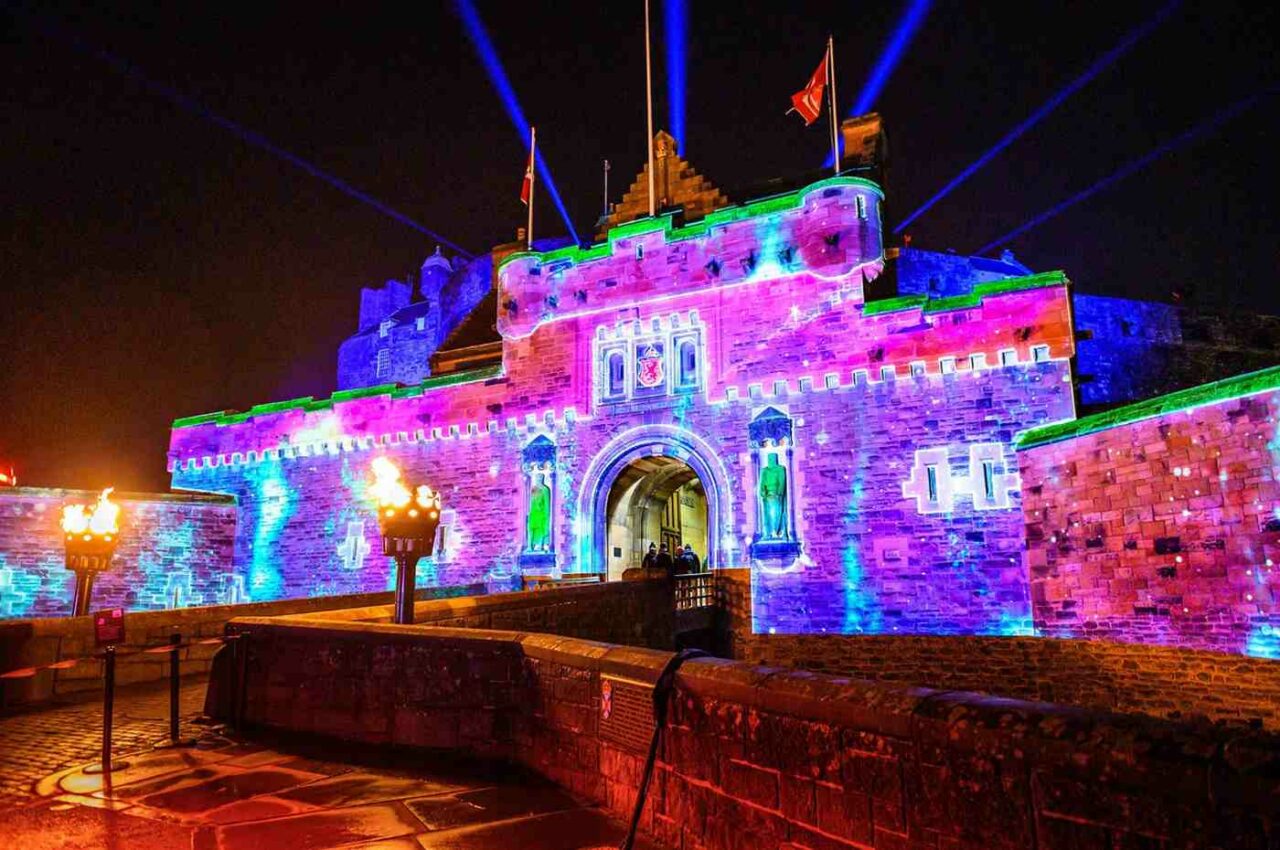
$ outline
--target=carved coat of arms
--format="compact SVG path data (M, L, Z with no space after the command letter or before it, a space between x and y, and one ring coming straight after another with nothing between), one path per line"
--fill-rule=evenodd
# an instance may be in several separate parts
M638 366L636 380L642 387L651 388L661 385L665 377L662 356L656 347L651 345L643 350L637 362Z

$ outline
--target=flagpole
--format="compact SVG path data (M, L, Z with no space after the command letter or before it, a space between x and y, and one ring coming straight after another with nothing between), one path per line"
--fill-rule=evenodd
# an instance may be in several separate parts
M533 240L534 194L536 179L536 127L531 125L530 130L530 148L529 163L530 181L527 217L527 248L532 252Z
M654 131L653 126L652 73L650 38L650 5L649 0L645 0L644 6L645 22L646 95L647 99L647 135L646 144L648 151L647 165L648 177L649 216L653 217L656 213L655 202L655 184L653 146Z
M834 174L838 176L840 172L838 114L837 109L836 81L833 37L829 35L828 44L828 64L830 80L830 113L832 154Z

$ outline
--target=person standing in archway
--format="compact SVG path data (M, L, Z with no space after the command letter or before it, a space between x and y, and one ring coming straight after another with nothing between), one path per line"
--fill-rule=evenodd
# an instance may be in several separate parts
M657 569L662 570L669 577L673 577L675 573L675 563L669 551L666 543L662 543L658 552L655 565Z
M683 548L683 552L680 559L679 571L683 573L695 573L700 572L702 568L700 560L690 543L686 543Z
M656 544L651 541L647 552L642 561L642 569L647 570L657 569L657 558L658 554Z

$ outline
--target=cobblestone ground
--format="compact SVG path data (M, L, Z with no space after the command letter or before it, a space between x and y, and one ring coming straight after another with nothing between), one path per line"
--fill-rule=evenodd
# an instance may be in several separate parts
M59 770L100 760L102 717L101 692L93 692L68 703L43 706L28 711L0 716L0 812L36 801L34 786L37 781ZM146 749L168 737L169 693L167 681L117 688L114 714L113 759L129 752ZM183 680L180 697L180 716L182 737L196 737L205 730L191 723L202 712L208 675L203 674Z

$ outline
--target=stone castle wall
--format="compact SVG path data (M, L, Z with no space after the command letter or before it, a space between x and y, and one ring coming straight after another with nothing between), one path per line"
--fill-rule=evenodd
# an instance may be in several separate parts
M92 591L91 610L119 607L139 611L232 602L244 599L244 588L237 583L232 556L237 524L237 504L232 496L207 494L145 494L115 493L111 499L121 505L124 525L111 569L97 576ZM93 504L99 492L42 488L0 488L0 619L63 616L71 614L74 578L65 567L65 546L59 522L64 503Z
M1280 367L1113 412L1116 422L1103 418L1081 420L1057 433L1029 434L1029 445L1020 451L1028 562L1037 630L1043 635L1169 644L1280 659L1280 443Z
M1102 640L1068 640L1023 636L966 636L911 634L815 635L753 634L751 580L749 570L723 570L715 576L726 614L726 656L753 664L812 671L875 681L1071 705L1101 711L1143 714L1171 720L1199 720L1280 731L1280 665L1271 659L1227 656L1220 652Z
M706 490L714 528L705 558L716 567L757 563L770 576L755 625L762 630L839 632L901 629L954 633L1020 633L1030 628L1029 596L1017 562L1020 529L1012 440L1017 431L1073 415L1067 362L1073 350L1065 281L1060 275L1040 275L936 304L923 297L864 305L862 283L880 267L878 192L863 180L829 180L791 196L713 213L702 222L677 229L665 218L622 225L602 246L511 256L499 269L504 350L501 369L429 380L418 386L338 393L329 401L300 400L180 421L172 434L170 460L176 486L236 493L243 512L235 559L253 599L385 589L393 572L382 554L366 490L371 458L384 453L404 468L409 482L427 481L444 495L440 551L418 570L423 584L504 580L522 569L526 503L525 450L540 437L554 444L554 565L566 571L599 572L605 563L601 495L622 462L647 455L672 455L694 466ZM786 419L790 430L792 514L800 547L784 559L756 557L751 546L759 529L751 427L762 414ZM600 351L654 337L670 340L695 333L700 343L696 387L614 400L603 398ZM934 470L936 494L926 494L926 467ZM978 500L987 463L989 496Z
M1190 727L1047 705L757 667L739 662L703 658L686 661L678 675L640 828L668 846L714 850L817 850L924 847L974 850L1267 847L1279 838L1271 804L1277 792L1275 736L1254 732ZM630 818L654 721L644 712L669 653L535 634L287 619L234 621L230 628L248 636L246 720L256 726L330 736L374 745L427 748L510 759L529 766L621 819ZM621 721L633 710L639 710L637 729Z

